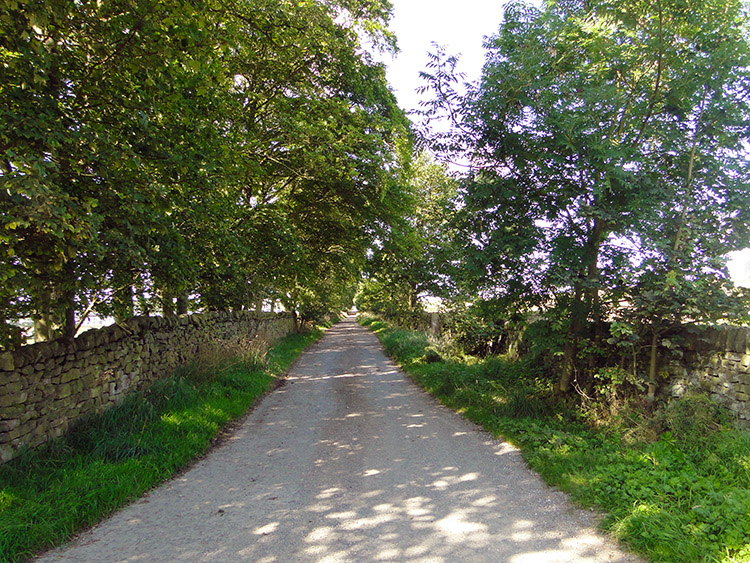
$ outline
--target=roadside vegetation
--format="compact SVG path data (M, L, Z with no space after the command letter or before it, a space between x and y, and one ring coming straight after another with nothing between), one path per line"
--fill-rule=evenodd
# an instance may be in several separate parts
M750 290L734 286L727 269L727 256L750 246L750 167L745 150L750 109L750 18L745 4L731 0L684 2L672 0L656 3L603 0L533 4L522 1L507 2L498 32L486 39L481 79L465 84L455 57L437 47L422 74L421 130L431 159L413 161L410 197L403 198L402 218L374 244L354 304L395 325L363 317L412 377L447 405L520 446L529 465L580 503L607 512L602 525L634 550L656 561L750 561L750 434L735 428L731 413L700 393L703 385L740 413L748 394L733 392L746 382L744 372L730 375L727 363L745 363L749 350L736 342L719 378L731 376L733 383L721 387L707 379L680 386L678 379L720 326L750 324ZM409 329L424 330L438 319L451 339L433 340ZM428 322L427 309L445 312ZM691 388L679 401L668 398ZM745 336L738 328L723 333Z
M64 437L38 449L25 451L20 457L0 466L0 561L23 561L40 550L62 544L78 531L90 526L176 474L205 452L228 423L246 413L251 405L271 387L306 347L323 335L322 328L291 334L269 349L262 342L249 342L239 350L225 351L220 350L176 372L172 377L157 381L145 392L130 395L119 405L99 415L83 419Z
M493 433L519 446L527 463L550 484L561 488L580 504L605 513L601 528L612 533L632 550L658 562L711 562L736 563L750 560L750 433L735 429L726 413L698 393L661 407L647 415L639 401L613 400L605 405L561 400L552 394L552 383L530 359L514 361L495 355L482 358L464 355L454 343L430 337L426 333L398 328L372 315L362 314L358 321L377 333L387 351L414 380L444 403Z

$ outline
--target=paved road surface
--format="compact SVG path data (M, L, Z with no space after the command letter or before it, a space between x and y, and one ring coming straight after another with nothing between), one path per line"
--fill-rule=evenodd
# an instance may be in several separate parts
M287 383L262 401L239 430L226 443L179 478L158 489L62 549L47 553L40 562L252 561L258 563L283 563L295 561L351 562L616 562L637 561L593 529L590 514L571 508L564 495L549 488L526 467L515 449L490 437L419 390L384 355L375 336L348 317L305 353L289 374Z

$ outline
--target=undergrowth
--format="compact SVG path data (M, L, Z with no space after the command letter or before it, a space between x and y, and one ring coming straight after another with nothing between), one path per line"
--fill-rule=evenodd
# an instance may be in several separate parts
M496 435L500 435L520 447L526 462L549 483L565 491L582 506L594 507L606 514L601 527L611 532L634 551L658 562L708 562L737 563L750 561L750 433L735 429L720 409L702 395L691 395L661 407L651 416L625 405L613 416L592 420L591 411L581 412L553 400L548 384L524 361L512 362L498 356L484 359L454 357L436 362L430 351L431 342L428 336L396 328L365 314L359 320L377 333L388 353L401 364L408 374L438 399Z
M61 544L78 531L96 523L106 516L172 476L204 452L218 433L228 422L243 415L259 396L269 390L275 378L283 374L302 351L323 334L320 330L290 335L269 349L256 340L230 350L215 345L198 361L177 371L172 377L155 382L147 391L129 395L121 404L101 414L80 419L66 436L38 449L23 451L20 456L0 467L0 561L23 561L38 551Z

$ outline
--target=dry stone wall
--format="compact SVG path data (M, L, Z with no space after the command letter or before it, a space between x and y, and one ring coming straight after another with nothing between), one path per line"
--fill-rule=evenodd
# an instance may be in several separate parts
M713 399L734 411L740 421L747 425L750 421L750 327L718 326L714 327L693 329L682 334L685 343L683 358L672 360L669 365L670 384L666 387L671 396L678 397L692 389L700 389L710 392Z
M58 340L30 345L13 352L0 353L0 462L11 460L22 446L35 447L62 435L75 420L88 413L101 411L120 400L130 391L142 389L156 379L170 375L177 367L188 363L207 351L218 347L231 347L249 339L262 338L273 341L291 332L296 324L290 314L270 314L239 311L235 312L211 312L180 317L137 317L124 323L86 332L71 341Z
M666 378L662 387L662 398L680 397L690 390L707 391L716 402L732 410L736 415L741 425L750 427L750 327L717 325L712 327L702 326L683 327L675 334L669 335L679 344L680 357L673 357L666 362ZM523 329L504 332L502 340L502 352L513 358L518 358L528 351L529 345L525 331Z

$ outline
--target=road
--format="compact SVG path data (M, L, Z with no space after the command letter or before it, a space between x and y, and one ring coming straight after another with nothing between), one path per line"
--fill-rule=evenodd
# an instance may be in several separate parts
M348 317L302 355L288 375L286 383L261 401L244 423L224 444L181 476L154 491L63 548L45 554L38 562L249 561L260 563L315 562L585 562L628 562L640 560L619 550L612 540L596 532L591 513L571 507L564 494L548 487L526 466L515 448L494 439L420 390L385 356L375 336Z

